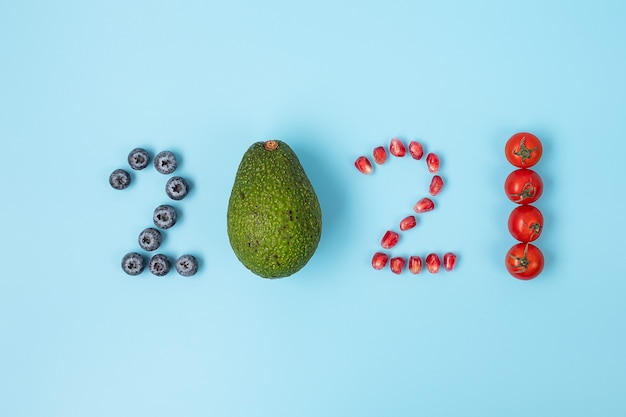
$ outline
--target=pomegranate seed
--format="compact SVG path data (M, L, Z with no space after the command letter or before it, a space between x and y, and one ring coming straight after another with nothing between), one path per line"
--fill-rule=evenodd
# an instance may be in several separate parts
M412 157L417 160L420 160L423 156L424 152L422 144L416 141L411 141L409 145L409 152Z
M389 258L387 254L381 252L377 252L373 255L372 260L372 265L374 269L379 270L383 269L387 264Z
M378 164L382 164L386 161L387 155L385 148L382 146L380 146L373 149L373 157L374 161Z
M354 164L357 169L362 173L368 175L372 173L373 171L373 167L371 163L368 158L364 156L359 156L356 160Z
M428 254L425 260L426 266L429 272L434 274L439 272L440 266L441 266L441 262L440 258L437 254L431 253L429 254Z
M427 167L429 172L435 174L437 173L440 167L440 162L439 157L435 154L433 153L429 153L426 158Z
M422 270L422 261L421 257L417 256L411 256L409 259L408 263L408 267L409 271L413 274L419 274Z
M446 271L450 271L454 269L456 264L457 256L450 252L448 252L443 255L443 259L444 267Z
M438 175L434 175L432 178L431 183L429 187L429 191L432 196L436 196L442 190L444 183L443 184L443 179Z
M431 199L427 198L422 198L422 199L418 201L414 207L414 211L417 213L421 213L433 210L434 208L434 203Z
M404 268L406 261L404 258L400 257L395 257L390 259L390 268L392 272L396 274L400 274Z
M415 216L411 215L410 215L401 220L400 225L400 229L401 231L405 231L411 229L416 226L416 221L417 223Z
M404 157L406 154L406 148L404 144L397 138L392 138L390 144L390 152L393 156L400 157Z
M392 248L398 243L399 239L399 234L393 231L387 231L384 235L381 241L381 246L386 249L390 249Z

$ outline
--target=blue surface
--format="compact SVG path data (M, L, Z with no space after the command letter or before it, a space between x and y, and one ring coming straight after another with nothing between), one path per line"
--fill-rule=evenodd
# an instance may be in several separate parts
M617 1L323 2L151 2L7 1L0 4L0 132L3 180L0 287L0 415L5 416L432 416L626 416L626 318L624 256L623 142L626 87L626 3ZM261 280L240 265L228 245L225 217L228 197L239 159L252 142L271 138L284 139L297 152L319 195L324 214L323 236L314 258L298 275L278 281ZM178 172L191 180L194 191L179 204L183 216L167 236L162 250L173 257L188 251L202 259L201 272L194 278L123 275L118 264L123 254L136 248L137 232L149 225L153 207L167 201L163 189L165 178L153 169L135 173L132 187L120 193L109 187L106 179L134 146L175 151L182 161ZM450 273L397 276L370 268L370 259L384 231L395 226L425 192L429 177L422 162L394 158L367 178L353 168L354 159L393 137L422 140L427 150L440 153L446 187L437 200L437 210L424 215L416 229L404 234L394 253L405 255L452 250L459 254L458 268ZM534 132L544 142L544 157L536 167L546 184L539 206L547 222L538 244L548 260L544 272L532 282L512 279L503 267L504 254L513 243L505 224L512 206L501 187L511 168L502 154L505 140L520 129Z

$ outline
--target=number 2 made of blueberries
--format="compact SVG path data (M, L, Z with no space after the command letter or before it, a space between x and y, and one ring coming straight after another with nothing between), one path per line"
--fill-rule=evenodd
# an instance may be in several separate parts
M175 226L177 219L177 209L170 204L161 204L154 209L152 222L154 226L146 227L139 233L137 241L140 251L131 251L123 256L121 263L122 270L129 275L135 276L143 273L147 266L149 271L156 276L165 276L171 271L171 261L167 255L156 252L161 246L163 234L169 229ZM165 185L165 193L171 200L178 201L182 200L189 194L190 186L186 179L180 176L170 176ZM176 170L178 165L175 154L170 151L163 151L154 156L153 165L158 172L164 175L172 175ZM175 260L174 266L179 275L187 277L195 275L198 270L198 261L196 257L190 254L183 254ZM135 148L128 154L127 163L133 171L140 171L150 166L151 156L147 150L140 148ZM130 172L125 169L119 168L113 171L109 177L109 183L116 191L125 189L131 184L132 178ZM146 253L154 253L150 257Z

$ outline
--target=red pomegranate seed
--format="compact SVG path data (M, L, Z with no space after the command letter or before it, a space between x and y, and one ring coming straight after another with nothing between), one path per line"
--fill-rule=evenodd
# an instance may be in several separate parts
M409 144L409 152L413 159L420 160L423 156L424 152L422 144L416 141L411 141Z
M387 231L384 235L381 241L381 246L386 249L390 249L392 248L398 243L399 239L399 234L393 231Z
M426 158L427 167L429 172L435 174L437 173L440 167L440 162L439 157L435 154L433 153L429 153Z
M429 191L432 196L436 196L442 190L444 183L443 184L443 179L438 175L434 175L432 178L431 183L429 187Z
M397 138L392 138L390 144L390 152L393 156L400 157L404 157L406 154L406 148L404 144Z
M400 274L404 268L406 261L404 258L400 257L395 257L390 259L390 268L392 272L396 274Z
M410 215L401 220L400 225L400 229L401 231L405 231L411 229L416 226L417 221L415 217L416 216Z
M444 270L445 269L446 271L450 271L454 269L456 265L457 256L450 252L448 252L443 255Z
M389 258L387 254L381 252L377 252L373 255L372 260L372 265L374 269L379 270L383 269L387 264Z
M368 175L372 173L373 171L373 167L370 161L367 157L363 156L359 156L356 160L354 164L357 169L362 173Z
M422 261L421 257L417 256L411 256L409 259L408 263L408 267L409 271L413 274L419 274L422 270Z
M428 271L433 274L438 273L441 265L441 260L440 258L437 254L431 253L429 254L428 254L425 260L426 266Z
M427 198L422 198L422 199L418 201L414 207L414 211L417 213L421 213L433 210L434 208L434 203L431 199Z
M373 149L373 157L374 161L378 164L383 164L386 160L387 156L387 152L383 146L380 146Z

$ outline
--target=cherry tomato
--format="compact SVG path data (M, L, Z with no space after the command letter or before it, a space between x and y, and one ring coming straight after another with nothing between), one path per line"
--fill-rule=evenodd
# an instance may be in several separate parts
M506 254L505 263L508 272L514 277L521 280L531 280L540 274L544 266L544 258L542 253L537 247L530 243L518 243L512 247Z
M541 195L543 191L543 182L540 176L535 171L528 169L518 169L510 173L506 179L504 184L505 192L511 201L518 204L529 204L535 202Z
M506 143L505 148L505 154L508 161L513 165L520 168L528 168L533 166L538 162L542 155L542 143L535 135L525 132L519 132L510 137Z
M515 208L511 213L508 220L508 227L511 234L515 239L523 243L531 242L537 239L541 234L544 222L542 214L536 207L529 205L522 205Z

